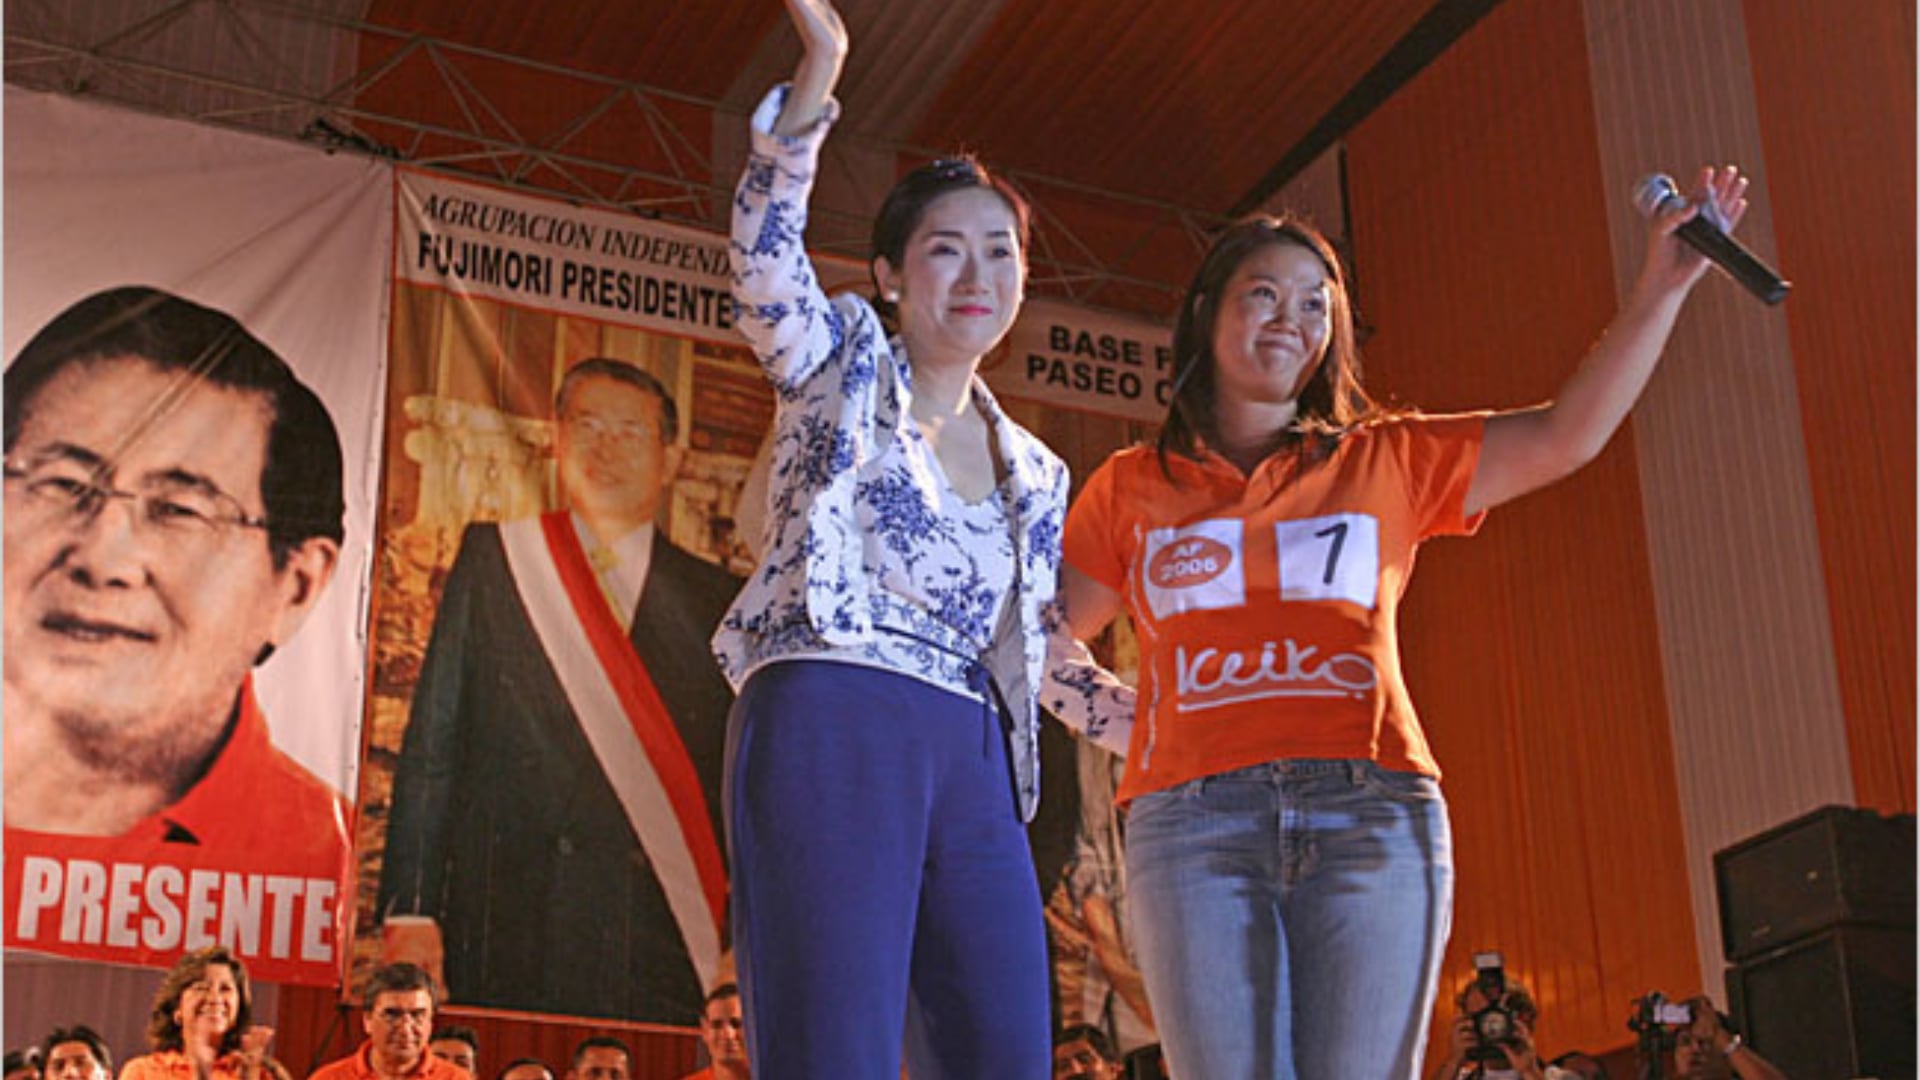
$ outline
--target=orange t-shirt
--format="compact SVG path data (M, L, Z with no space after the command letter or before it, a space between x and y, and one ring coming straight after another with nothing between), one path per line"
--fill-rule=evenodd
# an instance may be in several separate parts
M1151 447L1117 452L1091 476L1069 512L1063 543L1067 563L1122 595L1141 644L1140 703L1119 800L1270 760L1290 758L1364 758L1393 769L1439 775L1402 679L1397 647L1396 612L1421 541L1433 535L1472 533L1483 516L1465 517L1464 498L1478 463L1485 415L1403 416L1366 424L1348 433L1326 459L1311 463L1288 449L1272 455L1247 476L1215 454L1200 462L1170 456L1171 483Z
M363 1042L353 1054L320 1067L312 1072L307 1080L381 1080L381 1075L371 1059L371 1042ZM406 1074L409 1080L475 1080L465 1068L423 1051L414 1069Z

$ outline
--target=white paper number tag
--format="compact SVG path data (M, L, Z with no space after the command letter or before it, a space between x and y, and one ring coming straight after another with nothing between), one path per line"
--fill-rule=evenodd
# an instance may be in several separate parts
M1345 601L1372 610L1376 602L1379 574L1378 520L1367 514L1338 514L1276 523L1275 528L1281 598L1288 601Z

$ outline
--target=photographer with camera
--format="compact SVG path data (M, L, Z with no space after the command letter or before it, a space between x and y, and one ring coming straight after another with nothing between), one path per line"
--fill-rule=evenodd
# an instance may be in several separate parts
M1744 1038L1730 1029L1728 1019L1717 1010L1708 998L1700 996L1678 1005L1666 1004L1660 1007L1665 1028L1670 1032L1675 1076L1684 1080L1723 1080L1733 1076L1743 1080L1786 1080L1784 1074L1747 1045Z
M1433 1080L1579 1080L1579 1075L1542 1062L1534 1043L1534 1031L1538 1018L1538 1007L1525 985L1506 975L1500 953L1475 954L1476 975L1456 996L1456 1015L1450 1028L1449 1053L1432 1075Z

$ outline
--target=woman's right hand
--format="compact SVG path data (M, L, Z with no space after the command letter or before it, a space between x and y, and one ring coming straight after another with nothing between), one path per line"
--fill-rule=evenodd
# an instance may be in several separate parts
M783 136L797 135L807 130L818 120L837 82L849 48L849 38L842 18L829 0L784 0L803 46L803 54L794 76L791 90L774 128L774 133Z
M273 1028L260 1025L252 1025L242 1035L239 1051L241 1066L241 1076L248 1078L257 1077L265 1061L267 1049L271 1042L275 1033Z
M843 58L848 50L848 35L842 18L829 0L786 0L786 5L807 53L818 52L824 56Z

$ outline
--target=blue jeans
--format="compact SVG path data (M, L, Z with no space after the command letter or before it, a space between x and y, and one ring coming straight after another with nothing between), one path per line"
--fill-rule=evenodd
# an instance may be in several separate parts
M1355 760L1282 760L1204 778L1134 799L1129 812L1125 849L1133 936L1172 1075L1217 1080L1415 1077L1451 919L1453 872L1448 814L1436 780Z
M904 1047L914 1080L1047 1080L1051 1064L1046 940L1039 893L1025 831L1015 804L1004 735L993 709L903 675L849 664L800 660L770 664L750 676L730 715L726 803L732 862L732 925L750 1061L757 1080L899 1080Z

